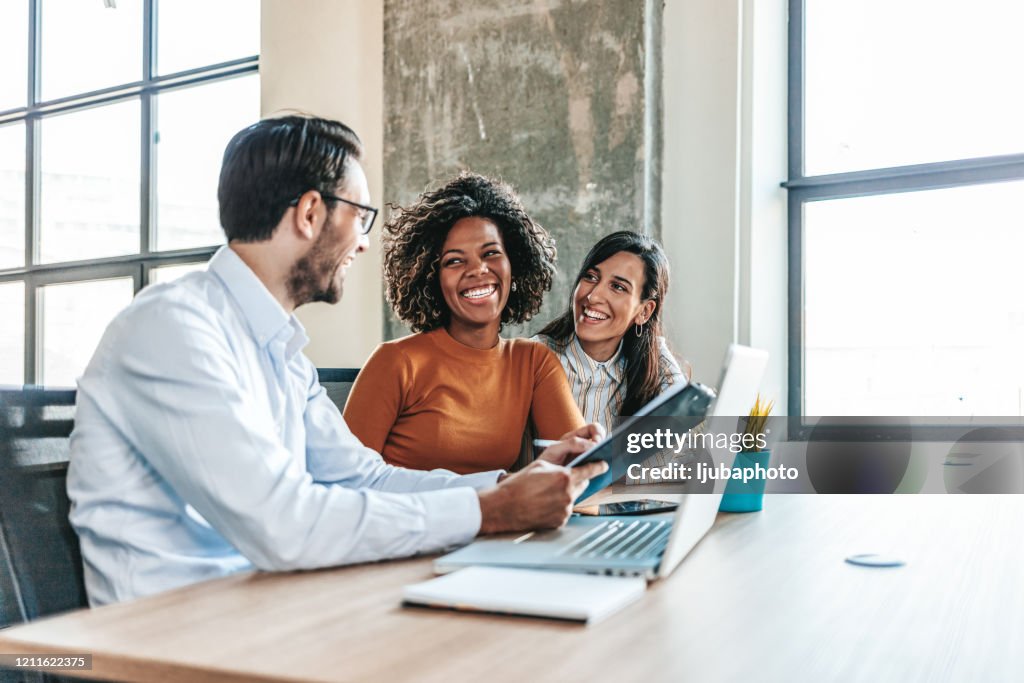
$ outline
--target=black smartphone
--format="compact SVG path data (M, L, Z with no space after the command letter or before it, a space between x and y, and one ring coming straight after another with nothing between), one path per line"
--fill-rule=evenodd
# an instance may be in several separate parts
M640 515L671 511L677 508L679 504L648 499L601 504L596 506L579 507L575 510L582 514L604 516L631 515Z

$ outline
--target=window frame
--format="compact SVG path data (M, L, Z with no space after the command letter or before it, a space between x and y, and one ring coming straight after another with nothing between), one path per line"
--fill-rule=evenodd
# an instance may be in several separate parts
M788 415L804 416L804 311L803 208L808 202L958 187L1024 179L1024 153L952 160L811 176L805 175L804 155L805 129L805 0L789 0L788 53L788 179L780 185L787 189L788 227Z
M157 97L163 93L259 73L259 54L157 76L157 0L143 0L142 80L41 102L41 69L42 0L26 0L28 4L28 77L26 106L0 111L0 126L23 124L25 133L25 258L22 266L0 269L0 283L23 281L25 290L24 349L24 385L36 384L41 370L40 287L118 277L133 277L135 295L148 283L151 270L159 266L206 262L221 245L166 251L152 251L156 236L156 165ZM140 214L139 249L137 253L113 257L39 264L41 163L39 146L41 121L52 116L133 99L140 101Z

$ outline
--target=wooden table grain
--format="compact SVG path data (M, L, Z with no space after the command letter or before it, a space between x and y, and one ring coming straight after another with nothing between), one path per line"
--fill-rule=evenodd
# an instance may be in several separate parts
M839 496L777 495L768 497L763 513L719 516L714 528L669 580L652 584L643 599L594 627L544 620L400 607L401 586L431 577L430 557L303 573L237 575L129 603L67 614L0 632L0 653L93 654L93 677L118 681L214 682L231 681L558 681L941 681L1015 681L1024 679L1024 534L1024 496ZM867 552L888 552L907 560L903 568L870 570L843 562L848 555Z

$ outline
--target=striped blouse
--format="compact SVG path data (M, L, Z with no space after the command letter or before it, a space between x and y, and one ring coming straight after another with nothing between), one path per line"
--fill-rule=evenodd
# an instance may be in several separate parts
M625 375L625 358L622 353L622 343L611 358L603 362L595 361L586 354L578 338L574 335L569 343L564 346L547 336L538 335L532 338L547 345L559 359L568 378L572 393L586 421L600 423L610 432L614 425L626 394ZM664 338L660 338L661 391L678 382L688 381L679 364L669 350Z

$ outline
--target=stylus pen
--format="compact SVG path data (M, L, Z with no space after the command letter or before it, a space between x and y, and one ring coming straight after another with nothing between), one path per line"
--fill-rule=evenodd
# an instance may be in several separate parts
M556 440L538 439L534 439L533 444L536 448L545 449L559 442Z

